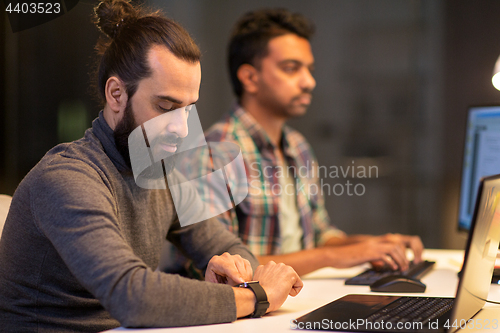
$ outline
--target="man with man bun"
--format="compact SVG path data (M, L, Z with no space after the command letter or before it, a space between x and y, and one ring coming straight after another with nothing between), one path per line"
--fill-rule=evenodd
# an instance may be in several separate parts
M168 327L230 322L245 316L259 316L279 308L288 295L296 296L303 285L292 267L272 262L262 267L239 239L213 219L181 227L169 190L143 188L137 185L132 171L127 138L133 130L160 117L168 120L161 134L159 146L165 155L175 152L180 142L188 133L187 122L190 106L198 100L200 81L200 51L186 31L177 24L157 12L151 13L135 8L125 0L105 0L95 7L96 24L107 37L97 44L100 55L97 84L104 107L82 139L57 146L50 150L22 181L15 192L0 243L0 327L3 332L96 332L120 326L133 327ZM192 280L172 274L156 271L161 247L165 238L181 248L205 274L205 281ZM180 177L175 169L168 168L161 160L164 174ZM184 204L189 208L193 193L187 192ZM242 288L236 286L251 280L259 281Z

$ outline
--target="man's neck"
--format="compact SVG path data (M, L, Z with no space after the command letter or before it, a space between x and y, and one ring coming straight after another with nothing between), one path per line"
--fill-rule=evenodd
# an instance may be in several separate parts
M241 99L241 105L245 111L252 115L255 119L261 126L266 133L270 140L272 144L279 148L283 127L287 118L279 117L275 116L272 110L269 110L262 106L252 99Z
M109 106L107 105L105 105L103 109L103 115L106 122L113 131L116 127L117 123L113 112Z

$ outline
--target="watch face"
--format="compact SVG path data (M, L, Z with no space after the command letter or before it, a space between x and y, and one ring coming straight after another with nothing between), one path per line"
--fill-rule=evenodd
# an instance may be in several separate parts
M239 287L243 287L248 288L250 284L259 284L259 281L247 281L249 282L245 282L237 286Z

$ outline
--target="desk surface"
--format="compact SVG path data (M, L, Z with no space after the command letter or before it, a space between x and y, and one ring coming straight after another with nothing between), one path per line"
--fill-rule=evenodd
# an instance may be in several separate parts
M289 297L280 309L259 319L240 319L233 323L190 327L155 329L129 329L119 328L111 331L142 332L179 332L227 333L239 332L258 333L271 332L275 333L282 332L291 332L291 321L321 306L347 294L365 294L370 293L369 286L344 286L344 279L352 276L364 270L366 265L349 269L342 269L324 268L303 277L304 286L298 297ZM424 251L424 259L436 261L435 268L421 280L427 285L426 293L407 294L405 295L455 297L458 280L457 273L461 268L464 252L459 250L429 250ZM487 303L483 309L473 318L482 320L495 318L499 320L497 329L492 328L484 331L491 332L500 332L500 305L491 304ZM490 300L500 301L500 285L492 285L488 298ZM466 332L478 331L465 329Z

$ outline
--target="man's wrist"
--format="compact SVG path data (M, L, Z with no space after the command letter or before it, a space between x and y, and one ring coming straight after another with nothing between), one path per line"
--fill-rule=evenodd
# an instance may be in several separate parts
M337 255L338 250L336 247L328 246L327 247L319 248L321 251L322 262L327 264L325 265L330 266L334 266L336 265L338 260Z
M237 286L243 288L248 288L254 293L256 302L255 303L255 310L250 316L254 318L262 317L267 311L270 305L268 301L267 295L265 291L258 281L248 281L250 282L245 282Z
M255 311L255 307L256 299L255 294L250 290L245 288L233 287L235 298L236 307L237 313L237 318L245 317L251 315Z

